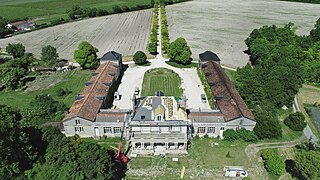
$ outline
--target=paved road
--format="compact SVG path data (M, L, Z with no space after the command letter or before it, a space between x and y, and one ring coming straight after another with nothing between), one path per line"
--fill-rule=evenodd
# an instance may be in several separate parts
M304 129L303 131L305 136L308 138L311 138L311 142L316 143L318 142L318 140L317 136L315 136L308 124L307 125ZM294 101L293 108L294 112L298 112L296 111L300 112L300 109L298 105L297 99L295 96Z
M114 105L121 109L125 109L132 108L131 99L133 95L135 88L139 87L141 90L144 73L148 70L155 68L167 68L176 72L181 77L182 81L181 87L183 88L184 94L183 94L187 99L187 107L195 109L210 109L209 103L204 103L201 101L200 94L205 94L204 89L199 78L197 74L197 68L176 68L169 65L164 62L169 60L165 59L162 55L161 44L161 38L162 37L158 36L159 43L158 48L158 52L161 52L153 59L149 60L152 64L149 66L137 66L132 62L127 62L129 68L125 72L120 85L118 89L119 92L122 96L120 101L114 101ZM159 32L161 32L161 24L159 27ZM160 21L160 17L159 15L159 23Z

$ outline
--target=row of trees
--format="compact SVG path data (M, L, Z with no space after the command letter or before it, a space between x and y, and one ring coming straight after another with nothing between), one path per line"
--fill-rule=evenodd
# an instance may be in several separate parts
M105 15L121 13L126 12L138 10L145 9L152 7L154 6L146 5L138 5L134 7L129 8L128 6L123 6L115 5L112 7L112 11L108 11L104 9L92 8L89 7L83 8L79 6L76 5L71 8L72 9L67 9L66 13L67 13L70 19L75 19L85 17L90 17L105 16Z
M161 24L161 35L162 49L164 52L165 54L168 51L169 47L170 40L169 37L168 27L167 22L166 11L165 6L162 5L160 8Z
M30 68L42 65L48 66L52 66L58 62L58 54L55 48L49 45L42 48L41 59L37 59L30 53L26 53L25 47L20 43L16 44L8 44L6 48L7 53L13 57L11 58L4 58L0 60L0 81L5 84L8 89L15 89L23 86L24 84L23 78L30 73Z
M157 54L157 45L158 41L157 37L158 29L158 15L159 11L158 8L158 4L156 3L154 3L154 7L152 21L152 27L150 36L149 40L148 49L149 53L155 55Z

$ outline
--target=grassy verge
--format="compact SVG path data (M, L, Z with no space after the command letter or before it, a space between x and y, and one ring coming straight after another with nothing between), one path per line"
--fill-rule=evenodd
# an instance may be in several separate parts
M204 85L204 90L209 104L211 109L213 109L214 108L213 101L214 96L212 91L211 90L211 89L207 81L204 73L202 69L200 70L197 71L197 72L201 82L202 82L203 87Z
M170 96L181 97L183 92L182 93L181 84L181 79L178 74L177 74L171 70L163 68L158 68L147 71L146 73L145 73L143 82L141 95L144 96L150 96L154 95L156 91L162 91L166 96Z
M198 67L198 63L195 63L193 62L189 64L185 65L176 63L176 62L169 61L165 61L165 63L171 66L178 68L197 68Z
M91 71L84 71L77 70L69 72L62 73L64 72L60 72L47 76L49 75L42 76L38 76L34 82L32 82L28 85L30 88L35 87L40 87L36 90L32 91L14 90L16 91L0 91L0 104L5 104L15 108L20 109L29 107L29 103L33 100L36 95L41 94L49 94L54 97L54 99L64 102L68 107L70 107L78 94L82 91L84 87L84 83L89 80ZM67 89L72 92L64 97L59 97L57 94L58 89L62 89L60 88ZM49 83L54 81L55 80L57 81L52 84Z
M230 79L234 84L236 84L237 72L235 71L233 71L229 69L224 69L225 72Z

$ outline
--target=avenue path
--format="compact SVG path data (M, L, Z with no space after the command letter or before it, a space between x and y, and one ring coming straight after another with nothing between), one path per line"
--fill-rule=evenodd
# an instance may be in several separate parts
M182 87L184 93L183 94L187 99L187 108L192 109L210 109L208 102L204 103L201 100L200 95L205 94L204 89L199 78L197 74L197 68L176 68L169 65L164 62L170 60L162 57L161 40L161 23L159 23L158 36L159 43L158 44L157 51L160 53L154 58L148 61L152 64L149 66L138 66L133 63L135 62L126 62L129 67L125 72L118 90L122 97L120 101L114 101L114 105L118 108L125 109L132 109L132 104L131 100L135 89L137 86L141 90L142 85L143 81L143 77L145 72L151 69L158 68L166 68L172 70L177 73L181 77L182 81L181 87ZM160 15L160 8L159 11L158 22L161 22Z

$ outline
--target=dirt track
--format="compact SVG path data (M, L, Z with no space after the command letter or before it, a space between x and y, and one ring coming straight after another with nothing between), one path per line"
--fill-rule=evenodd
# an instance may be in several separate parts
M223 64L233 67L237 67L245 65L248 61L248 56L242 52L247 49L244 41L254 28L258 28L264 25L284 25L291 21L296 25L298 34L308 34L313 27L316 21L320 16L320 4L299 3L269 0L194 0L187 2L173 5L167 7L167 14L169 29L169 33L171 41L180 36L185 38L191 47L193 54L193 58L198 59L198 54L208 50L216 52L220 57Z
M51 45L57 48L60 58L68 59L73 59L73 54L79 43L84 40L89 42L99 49L99 57L103 55L106 52L112 50L119 52L125 56L132 55L139 50L146 51L148 40L151 29L151 25L152 9L147 9L149 10L138 11L102 17L88 19L84 20L60 25L32 32L19 35L9 38L0 40L0 47L3 48L9 43L21 43L25 46L27 51L33 53L39 57L42 47L46 45Z

